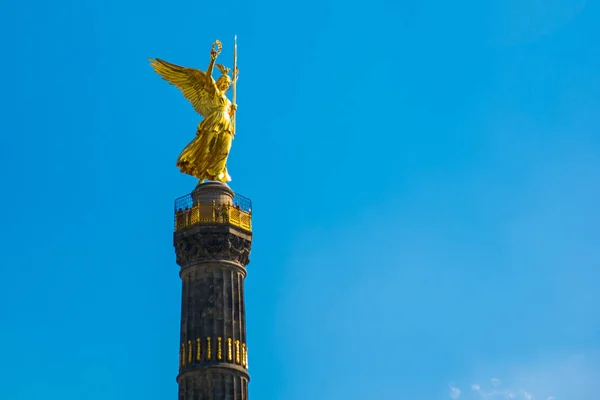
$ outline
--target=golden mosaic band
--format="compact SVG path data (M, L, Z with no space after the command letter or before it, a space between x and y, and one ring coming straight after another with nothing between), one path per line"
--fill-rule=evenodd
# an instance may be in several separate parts
M190 340L186 343L182 343L180 349L180 370L185 367L194 363L193 355L195 350L196 357L194 362L198 363L204 361L211 361L212 355L211 337L206 337L204 341L206 341L205 352L202 351L203 341L200 337L194 341ZM232 338L227 338L227 361L248 368L248 349L246 344ZM217 352L216 357L220 362L223 358L223 337L217 337ZM234 355L234 344L235 346L235 358Z

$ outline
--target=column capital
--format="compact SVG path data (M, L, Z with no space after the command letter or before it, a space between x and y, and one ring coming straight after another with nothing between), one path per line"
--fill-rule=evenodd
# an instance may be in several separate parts
M250 261L249 257L251 248L251 235L245 233L237 232L233 229L227 226L221 227L207 227L200 226L181 232L177 232L174 236L174 242L176 254L176 263L182 267L205 262L216 261L226 261L235 263L242 267L246 266Z

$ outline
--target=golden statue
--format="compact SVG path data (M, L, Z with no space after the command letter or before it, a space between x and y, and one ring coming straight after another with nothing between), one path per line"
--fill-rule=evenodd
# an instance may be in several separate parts
M231 180L227 170L226 164L235 132L235 114L237 107L235 103L237 74L237 45L234 43L234 62L232 78L228 75L230 69L215 63L222 48L222 43L218 40L213 43L210 54L211 59L206 72L191 68L187 68L172 64L160 59L150 59L152 67L163 78L180 89L185 97L191 102L194 108L205 119L198 125L196 136L184 149L179 156L177 164L181 172L196 177L201 181L208 180L223 182L227 182ZM215 64L222 74L216 81L212 77L212 72ZM233 103L227 98L226 93L233 83Z

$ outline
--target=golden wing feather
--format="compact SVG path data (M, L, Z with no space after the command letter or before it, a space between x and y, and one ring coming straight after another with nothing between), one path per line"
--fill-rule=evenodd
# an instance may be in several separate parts
M210 112L207 106L207 99L210 94L205 72L196 69L183 67L158 59L150 59L151 65L154 69L162 78L180 89L183 94L191 103L196 111L205 118ZM212 83L214 87L214 81L211 76Z

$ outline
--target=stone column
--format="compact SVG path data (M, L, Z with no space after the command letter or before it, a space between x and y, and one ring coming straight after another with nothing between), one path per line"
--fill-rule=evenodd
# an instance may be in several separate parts
M247 351L244 294L244 283L252 239L252 233L223 221L204 220L200 223L187 226L174 232L174 242L182 283L182 294L179 373L177 380L179 387L179 400L247 400L249 376L247 370ZM210 205L231 205L234 194L226 184L210 182L198 185L192 194L193 204Z

